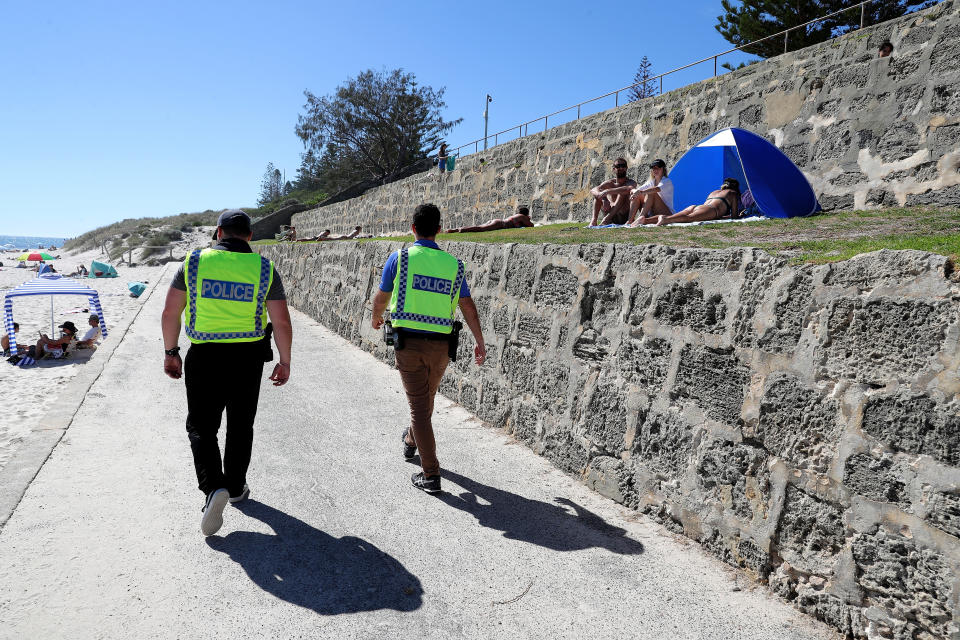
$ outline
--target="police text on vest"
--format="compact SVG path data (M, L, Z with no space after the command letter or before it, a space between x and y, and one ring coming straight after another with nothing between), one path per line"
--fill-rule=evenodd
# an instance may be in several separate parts
M248 283L224 281L204 279L201 288L200 296L204 298L246 302L252 302L254 297L255 285Z
M422 275L413 274L413 279L412 288L417 290L442 294L446 295L450 295L452 288L452 281L445 279Z

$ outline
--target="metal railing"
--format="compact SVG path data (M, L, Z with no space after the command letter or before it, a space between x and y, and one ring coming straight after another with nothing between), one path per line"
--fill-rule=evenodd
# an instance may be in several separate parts
M713 77L718 75L718 57L742 50L765 41L782 36L784 40L784 54L788 51L790 32L825 20L848 11L861 8L860 29L864 27L866 5L879 0L864 0L858 3L799 25L794 26L782 31L668 71L640 82L598 96L495 133L447 150L448 155L460 156L460 150L470 146L475 146L474 153L479 152L479 142L487 143L492 136L496 147L499 136L517 131L517 139L529 135L529 126L543 121L543 131L547 131L549 118L576 109L577 113L576 120L580 119L583 106L611 96L615 97L615 107L619 106L619 94L646 83L659 81L659 93L663 93L663 78L672 74L712 60L714 64Z

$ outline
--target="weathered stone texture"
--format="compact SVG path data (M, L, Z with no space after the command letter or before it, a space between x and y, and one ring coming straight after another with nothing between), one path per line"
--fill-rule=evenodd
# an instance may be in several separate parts
M726 313L726 306L721 296L716 294L705 298L703 291L697 283L692 281L684 283L675 283L656 300L653 317L664 324L688 326L698 331L713 333L723 332Z
M617 360L619 367L619 371L625 379L646 389L649 393L654 394L660 391L666 379L671 351L669 343L661 339L637 339L629 337L623 341L617 354Z
M810 273L805 271L800 271L784 288L777 300L774 312L776 326L767 328L757 340L757 346L765 351L777 353L789 352L797 346L802 332L806 325L812 302L813 283Z
M838 411L836 403L815 390L805 388L801 382L792 376L781 375L774 378L768 385L760 404L759 418L756 430L756 438L772 453L788 460L795 466L822 472L826 471L834 455L841 428Z
M908 502L905 483L901 480L903 473L890 457L886 457L878 459L868 454L863 453L854 455L847 459L844 474L844 484L854 492L874 501L895 503Z
M871 384L883 384L892 379L908 380L926 366L942 346L948 322L952 321L950 304L944 301L935 303L893 300L885 298L863 301L858 299L842 298L832 304L828 312L827 325L828 343L823 347L827 370L833 375Z
M838 507L787 484L783 507L777 532L777 548L779 553L793 565L808 571L828 575L831 571L833 562L845 543L845 529L842 510Z
M610 455L617 456L624 448L624 437L627 426L626 410L624 397L617 386L615 380L606 380L601 378L598 382L584 413L584 421L587 434L596 446Z
M701 485L717 500L733 511L740 518L749 520L755 516L764 517L768 509L769 491L769 473L767 467L767 454L761 449L747 445L728 441L719 441L711 444L704 453L698 463L696 471Z
M901 621L897 626L902 627L900 638L947 638L950 631L952 586L955 582L955 576L951 567L939 553L920 546L913 540L904 536L890 533L881 528L873 534L859 534L854 537L852 548L859 575L858 582L867 594L867 605L881 606Z
M940 462L953 466L960 466L960 415L956 406L942 404L925 395L900 394L886 396L876 395L868 399L863 411L862 430L893 450L910 454L928 454Z
M694 436L693 429L678 412L672 411L665 413L649 411L642 422L633 444L633 456L642 463L643 467L668 479L678 479L684 474L690 462L694 445Z
M577 278L566 267L557 267L553 265L547 265L542 269L534 300L535 304L561 309L566 309L571 305L576 297L580 284Z
M739 425L745 387L749 381L749 369L741 363L732 349L716 349L708 347L695 347L689 345L682 350L673 393L676 397L690 399L702 408L706 414L716 420L731 425Z

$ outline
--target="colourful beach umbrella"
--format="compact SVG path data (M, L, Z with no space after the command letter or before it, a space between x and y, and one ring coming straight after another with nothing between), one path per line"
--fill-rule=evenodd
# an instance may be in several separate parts
M43 252L32 252L28 253L25 253L17 258L20 261L30 261L51 260L55 260L55 257L47 253Z

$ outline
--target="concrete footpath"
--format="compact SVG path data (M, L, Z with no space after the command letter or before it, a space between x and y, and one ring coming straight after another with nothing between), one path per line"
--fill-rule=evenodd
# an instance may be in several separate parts
M801 614L688 541L594 493L456 405L438 397L435 421L445 490L438 498L413 489L408 478L417 468L401 459L399 434L407 419L407 405L396 372L294 310L293 379L282 389L263 384L250 473L251 499L225 510L225 523L219 534L205 539L198 530L203 496L197 489L185 428L184 383L163 376L159 320L166 281L150 299L90 389L67 430L0 531L0 638L603 638L836 639L833 630Z

